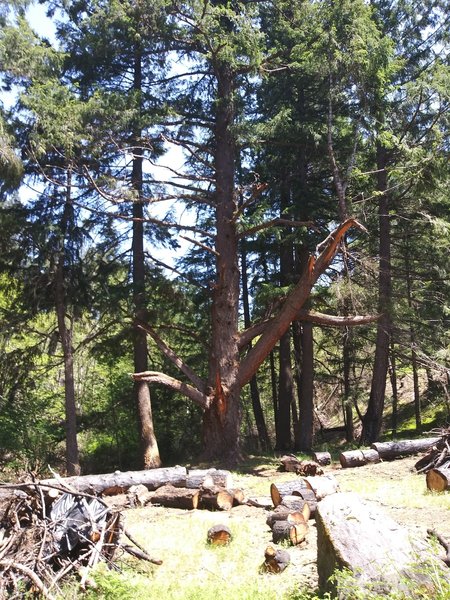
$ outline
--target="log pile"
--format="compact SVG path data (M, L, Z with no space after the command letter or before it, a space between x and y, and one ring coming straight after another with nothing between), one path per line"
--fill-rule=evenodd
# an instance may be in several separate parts
M88 585L90 570L100 561L106 561L111 566L117 553L127 552L137 557L158 564L162 562L150 557L144 549L122 530L121 514L110 510L101 499L82 493L66 490L55 499L53 494L48 494L49 488L35 483L33 489L21 490L9 501L0 521L0 597L23 598L27 593L40 595L46 598L55 598L61 593L60 585L64 578L74 574L79 577L83 588ZM123 542L126 535L133 545Z

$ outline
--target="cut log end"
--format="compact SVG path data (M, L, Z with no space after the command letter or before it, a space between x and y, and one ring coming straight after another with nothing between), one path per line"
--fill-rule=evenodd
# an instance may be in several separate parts
M230 529L226 525L220 524L212 527L208 530L207 535L207 543L214 545L228 545L232 540L232 534Z
M436 492L444 492L450 488L450 468L437 468L435 469L431 469L426 475L426 483L428 490Z
M286 569L290 562L290 557L289 553L285 550L277 549L272 546L268 546L265 551L265 561L263 564L263 571L270 573L280 573Z

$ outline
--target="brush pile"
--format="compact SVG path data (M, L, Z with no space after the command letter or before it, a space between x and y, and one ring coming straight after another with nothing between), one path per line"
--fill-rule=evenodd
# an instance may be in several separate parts
M122 531L121 514L110 510L101 498L78 492L64 489L56 490L37 484L18 485L14 496L9 498L5 507L0 514L0 598L22 598L28 593L35 593L50 599L61 593L60 584L68 575L77 575L83 588L90 584L89 575L91 569L100 561L106 561L111 567L115 567L113 560L118 548L156 563L142 551L120 543Z

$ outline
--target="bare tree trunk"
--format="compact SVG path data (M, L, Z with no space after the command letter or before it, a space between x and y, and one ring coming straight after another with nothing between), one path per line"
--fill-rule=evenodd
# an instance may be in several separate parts
M278 405L278 415L276 431L276 450L290 450L292 446L291 431L291 407L293 400L293 384L291 362L291 347L290 330L281 337L279 344L279 366Z
M302 364L300 380L299 401L300 424L299 441L299 449L305 451L310 451L313 445L314 427L314 369L313 328L312 323L302 323L301 332Z
M397 381L396 362L393 343L392 342L390 351L389 372L390 379L391 383L393 400L392 411L392 435L395 436L397 432L398 420L398 390Z
M363 427L361 437L361 443L367 445L378 440L381 431L385 397L386 383L389 360L389 350L391 334L391 318L390 314L391 294L391 244L389 206L389 195L387 191L387 158L385 149L378 143L377 152L378 185L379 197L379 279L378 283L379 293L379 311L381 315L377 325L376 347L370 396L366 413L363 419Z
M208 389L213 398L210 406L205 410L203 422L203 440L204 446L203 459L221 459L231 463L235 462L240 456L240 427L241 421L240 384L236 381L239 364L238 331L239 288L240 278L238 262L238 242L235 218L237 206L234 190L235 164L235 147L232 129L234 118L234 75L229 65L219 62L215 67L217 86L217 95L215 125L215 176L216 192L215 196L217 229L216 234L216 267L217 279L214 287L212 305L211 338L212 342L209 366Z
M145 286L145 268L143 210L143 191L142 187L143 175L143 155L140 143L140 128L135 126L135 147L133 151L132 174L132 186L136 194L133 204L132 212L133 218L132 245L132 266L134 310L136 322L146 321L147 309ZM134 388L135 400L139 421L142 466L146 469L156 468L161 465L158 446L154 430L150 392L147 382L143 381L137 381ZM133 334L133 356L135 373L147 371L148 365L148 352L146 332L136 327ZM138 47L135 54L134 75L134 89L137 93L141 92L142 84L142 66L140 49Z
M72 209L71 202L72 185L71 180L71 172L69 167L67 174L66 199L60 226L61 232L59 251L56 264L55 281L55 295L58 330L62 346L64 362L64 385L65 407L66 451L66 466L67 476L79 475L81 471L79 460L79 453L77 437L77 420L74 375L74 362L72 342L72 323L68 314L65 281L65 242ZM69 318L69 325L66 324Z
M270 451L271 445L267 430L264 414L261 403L256 374L250 379L250 392L254 417L258 433L258 438L260 446L263 451ZM247 257L244 243L242 244L241 257L242 285L242 291L244 318L244 324L245 328L249 327L251 323L250 315L249 298L247 270Z

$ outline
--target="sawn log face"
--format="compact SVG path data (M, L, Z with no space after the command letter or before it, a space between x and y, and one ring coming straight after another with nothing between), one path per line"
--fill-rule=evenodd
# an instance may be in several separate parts
M355 493L338 493L327 497L318 504L316 515L318 539L318 556L317 563L320 586L322 590L337 591L339 598L346 598L328 580L336 569L347 568L354 572L356 585L365 593L370 589L372 594L387 594L395 590L405 590L405 583L423 591L425 597L434 597L434 584L431 575L435 573L445 573L443 564L433 555L430 548L424 540L415 539L410 531L398 524L374 504L360 499Z

